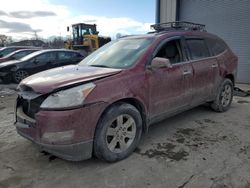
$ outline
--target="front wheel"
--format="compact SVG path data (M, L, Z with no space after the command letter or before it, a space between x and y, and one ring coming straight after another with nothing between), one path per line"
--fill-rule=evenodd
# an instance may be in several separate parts
M223 112L227 111L230 107L232 102L233 96L233 84L231 80L229 79L224 79L219 89L215 100L212 102L211 107L214 110L218 112Z
M20 82L25 78L29 76L29 73L27 71L23 70L18 70L14 73L13 78L15 83L19 83Z
M99 158L109 162L113 162L121 160L127 157L134 151L138 144L140 140L142 132L142 119L139 111L133 106L129 104L125 103L118 103L108 109L108 110L100 120L97 126L94 141L94 152L95 156Z

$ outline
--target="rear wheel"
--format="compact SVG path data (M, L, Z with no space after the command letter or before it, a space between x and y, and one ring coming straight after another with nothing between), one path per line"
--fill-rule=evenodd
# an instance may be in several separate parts
M219 89L218 93L215 100L213 101L211 105L212 109L218 112L224 112L228 110L230 108L233 97L233 84L231 80L229 79L224 79L224 80L221 85Z
M97 127L94 142L94 152L95 156L99 158L109 162L113 162L121 160L127 157L134 151L138 144L140 140L142 132L142 119L139 111L133 106L129 104L123 103L118 103L110 108L104 115L100 120Z
M29 73L27 71L23 70L17 70L14 74L13 76L14 82L19 83L20 82L25 78L29 76Z

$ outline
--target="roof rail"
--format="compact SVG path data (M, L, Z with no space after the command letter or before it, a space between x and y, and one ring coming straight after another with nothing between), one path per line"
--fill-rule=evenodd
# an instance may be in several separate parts
M199 31L206 32L205 25L197 23L188 22L184 21L177 21L173 22L160 23L152 25L151 24L151 28L155 30L157 32L165 31L180 30L184 30Z

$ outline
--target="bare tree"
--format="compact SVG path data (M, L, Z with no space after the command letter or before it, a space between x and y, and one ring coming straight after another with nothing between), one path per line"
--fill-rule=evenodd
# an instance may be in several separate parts
M13 42L12 37L1 34L0 35L0 46L4 46Z
M55 37L52 41L48 42L50 43L50 47L55 48L63 48L64 46L64 41L62 37Z
M7 42L8 37L6 35L2 35L1 33L0 38L0 46L4 46Z

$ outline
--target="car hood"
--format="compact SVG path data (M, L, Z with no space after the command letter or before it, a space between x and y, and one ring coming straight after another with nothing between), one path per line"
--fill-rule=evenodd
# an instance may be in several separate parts
M3 67L10 66L11 65L15 65L19 63L21 63L21 61L19 60L12 60L8 61L0 63L0 68Z
M23 80L18 87L18 89L25 90L25 88L32 88L32 90L38 93L44 94L46 93L50 93L61 88L67 87L71 85L76 84L82 83L101 78L113 75L118 73L121 72L121 69L102 68L100 67L81 66L77 65L71 65L67 66L51 69L47 71L41 72L37 74L31 76Z

